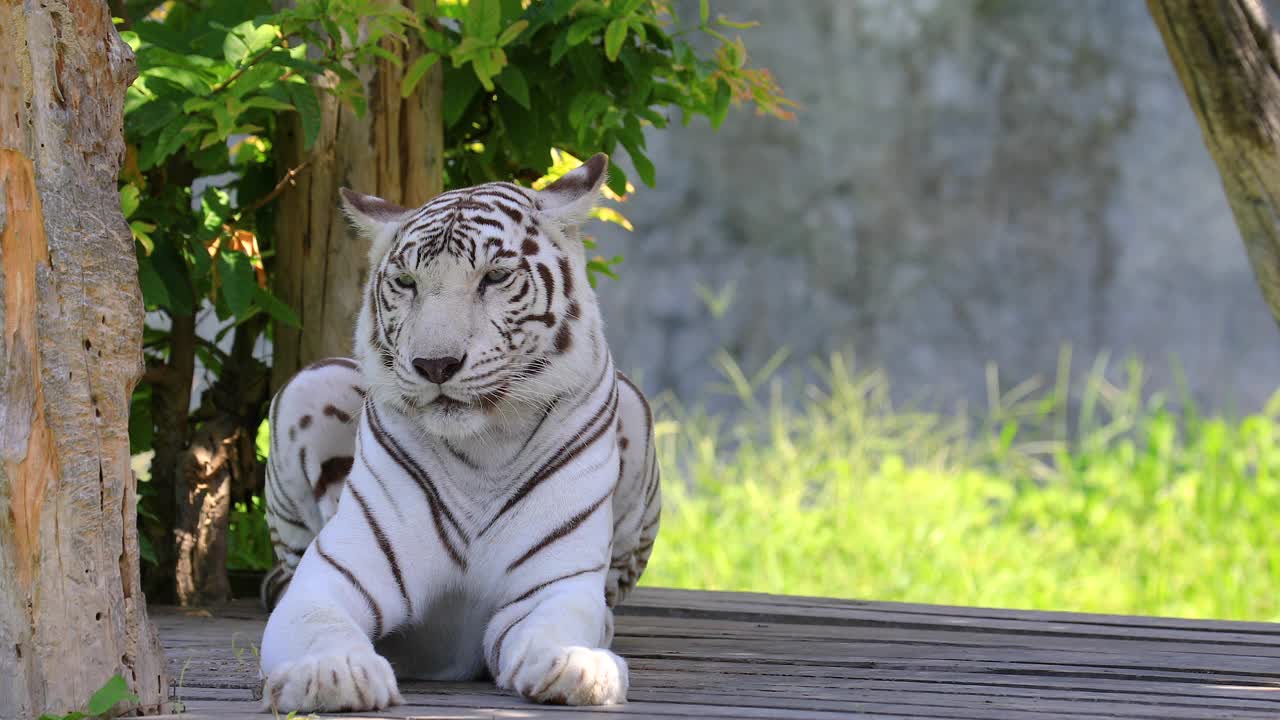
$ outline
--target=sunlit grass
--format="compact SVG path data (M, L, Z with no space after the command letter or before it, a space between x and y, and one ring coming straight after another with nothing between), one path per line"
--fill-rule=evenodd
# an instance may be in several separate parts
M643 585L739 590L951 604L1264 620L1280 620L1280 453L1275 430L1278 400L1263 413L1234 422L1169 412L1160 396L1144 396L1141 367L1129 364L1119 385L1106 380L1100 363L1073 395L1079 404L1075 418L1067 416L1066 356L1058 384L1042 391L1029 384L1001 393L992 375L988 420L975 426L962 417L894 409L882 374L854 374L839 356L830 361L822 387L808 387L799 402L774 387L767 402L756 400L761 390L727 362L725 367L747 408L730 427L666 403L659 426L665 500L662 529Z

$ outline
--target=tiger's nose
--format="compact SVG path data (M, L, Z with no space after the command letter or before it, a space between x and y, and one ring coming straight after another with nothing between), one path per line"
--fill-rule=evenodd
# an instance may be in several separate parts
M463 365L463 359L448 356L436 358L416 358L411 362L416 371L423 377L436 384L442 384L454 376Z

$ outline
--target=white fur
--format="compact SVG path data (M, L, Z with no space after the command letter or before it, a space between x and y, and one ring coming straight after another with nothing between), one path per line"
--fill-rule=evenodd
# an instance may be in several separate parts
M263 640L264 704L278 711L375 710L400 701L395 678L471 679L488 670L497 684L538 702L590 705L625 702L628 665L608 649L613 630L612 606L623 598L644 568L657 528L660 500L648 409L641 395L613 369L574 225L591 205L604 177L581 177L542 195L525 191L542 229L542 249L527 261L557 268L565 257L578 310L567 349L553 352L555 329L531 322L508 344L494 327L504 322L501 296L476 292L475 279L486 267L443 256L416 269L414 296L395 312L400 327L390 369L367 340L377 324L370 300L379 272L407 239L396 234L424 216L408 210L393 228L356 218L374 242L384 244L371 276L355 337L360 371L332 363L301 372L273 401L273 442L268 488L273 533L287 546L307 545L290 583L286 556L280 575L289 585L269 621ZM314 466L346 452L355 458L334 511L326 493L316 499ZM456 353L468 359L456 377L438 385L414 377L412 359ZM492 376L508 382L509 391L490 406L439 408L441 395L464 401ZM568 299L549 294L559 329ZM505 230L509 243L518 246L524 231L513 221ZM532 357L547 359L546 368L529 377ZM279 519L294 512L308 517L299 526ZM518 502L512 500L532 477L539 479ZM354 386L368 392L364 407ZM578 183L580 197L563 190Z

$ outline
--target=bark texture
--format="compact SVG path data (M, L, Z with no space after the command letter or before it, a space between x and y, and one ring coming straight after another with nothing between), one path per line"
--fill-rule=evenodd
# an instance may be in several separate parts
M255 450L255 433L261 419L259 413L266 400L267 368L252 356L253 345L265 326L261 315L237 327L234 344L216 383L206 392L195 418L200 422L178 463L174 500L175 591L178 602L185 606L225 603L232 598L227 569L228 536L231 505L237 499L246 498L261 484Z
M1148 7L1199 122L1206 145L1217 164L1232 211L1243 238L1254 274L1274 317L1280 323L1280 50L1277 35L1260 0L1148 0Z
M113 29L106 4L89 0L45 0L39 3L0 3L0 323L0 610L0 718L25 718L77 709L114 673L122 674L147 710L158 710L167 689L162 655L140 591L134 480L130 468L127 423L130 393L141 372L142 308L133 242L120 211L115 182L123 151L122 122L125 89L136 75L132 53Z
M299 313L301 330L277 325L274 333L272 386L278 388L301 367L323 357L350 354L362 283L367 272L367 247L350 233L338 202L338 187L347 186L412 208L441 192L443 167L442 72L438 64L425 75L409 98L400 97L402 71L426 50L415 40L407 49L388 43L385 47L405 59L402 68L380 59L373 67L359 69L367 90L370 110L361 118L328 93L321 93L322 121L319 137L311 151L304 150L304 137L296 116L277 142L278 164L282 171L307 164L294 189L281 195L277 225L276 289L279 296ZM429 18L435 9L433 1L422 11Z
M179 601L183 606L224 603L230 600L230 588L226 567L232 482L239 448L234 420L225 417L206 424L197 432L190 448L185 452L181 472L181 495L178 499L175 532L176 560L175 570L176 590Z

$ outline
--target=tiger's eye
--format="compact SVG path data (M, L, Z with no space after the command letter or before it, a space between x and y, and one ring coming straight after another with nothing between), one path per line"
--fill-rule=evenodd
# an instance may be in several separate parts
M399 286L403 288L410 288L416 286L416 278L411 274L407 273L403 273L395 277L394 282Z
M511 274L510 270L500 269L493 269L484 275L484 282L487 284L494 284L499 283L507 279Z

